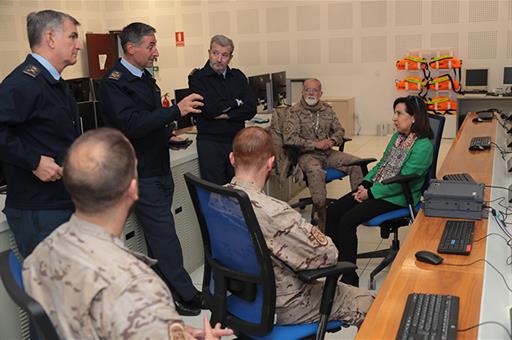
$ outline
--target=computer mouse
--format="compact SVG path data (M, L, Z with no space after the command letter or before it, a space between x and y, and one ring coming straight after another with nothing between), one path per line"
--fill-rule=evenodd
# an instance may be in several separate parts
M440 256L435 253L428 251L417 251L415 255L417 260L423 262L435 265L437 265L442 263L444 259Z

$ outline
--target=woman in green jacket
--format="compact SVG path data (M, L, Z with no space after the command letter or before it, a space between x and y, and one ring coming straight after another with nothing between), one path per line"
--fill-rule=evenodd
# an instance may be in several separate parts
M364 178L358 189L342 197L328 207L327 214L327 227L326 234L331 237L339 251L339 260L356 263L357 253L357 227L362 223L378 215L407 206L400 184L382 184L383 180L399 175L416 174L422 176L412 182L411 188L415 205L419 202L422 188L432 162L433 148L431 141L433 137L433 132L430 126L424 101L415 95L396 99L393 105L394 111L393 122L397 131L391 138L381 159ZM343 275L342 281L358 287L359 281L356 271Z

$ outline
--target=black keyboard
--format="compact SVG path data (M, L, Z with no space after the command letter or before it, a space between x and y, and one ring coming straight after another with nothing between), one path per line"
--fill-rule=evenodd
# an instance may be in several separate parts
M448 295L426 294L413 293L409 294L396 339L456 339L457 333L458 314L459 304L459 297Z
M456 173L452 174L448 174L443 176L443 180L448 180L452 181L465 182L476 183L470 174L466 173Z
M480 136L478 137L473 137L470 142L469 150L475 151L478 150L483 150L490 149L491 143L491 137L489 136Z
M471 250L474 231L475 222L466 220L447 220L438 248L438 253L444 253L464 255L469 255Z

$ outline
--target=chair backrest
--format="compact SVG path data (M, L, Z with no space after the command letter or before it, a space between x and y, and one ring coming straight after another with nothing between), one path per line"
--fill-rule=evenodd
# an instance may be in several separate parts
M437 164L438 157L441 141L445 123L445 116L429 114L428 115L429 122L434 134L433 138L431 139L433 146L433 156L432 163L427 176L425 180L425 183L422 189L422 193L425 191L429 184L430 180L436 178Z
M194 206L201 230L205 257L205 268L203 282L203 293L212 311L212 322L221 322L226 326L256 336L265 335L273 329L275 305L275 280L270 255L249 198L245 192L224 187L207 182L187 173L185 179Z
M0 277L8 294L14 302L26 312L27 312L36 330L39 339L50 339L54 340L59 338L52 323L42 307L38 302L33 299L24 291L21 272L22 268L13 251L9 250L0 253Z

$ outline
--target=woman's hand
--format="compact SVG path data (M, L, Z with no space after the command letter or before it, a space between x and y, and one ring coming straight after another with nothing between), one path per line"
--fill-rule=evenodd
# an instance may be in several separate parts
M352 194L355 200L359 203L361 203L369 198L368 194L368 190L361 185L360 185L355 193Z

